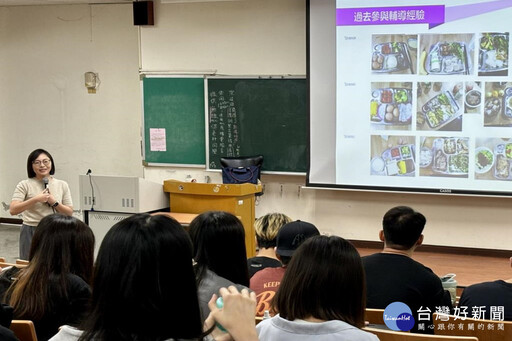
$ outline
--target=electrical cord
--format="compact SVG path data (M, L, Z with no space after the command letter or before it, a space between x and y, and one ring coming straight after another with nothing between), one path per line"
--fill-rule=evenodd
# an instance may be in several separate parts
M91 211L94 211L95 200L94 189L92 182L92 175L91 177L92 170L90 169L88 169L87 173L85 174L89 176L89 180L91 188L92 200Z

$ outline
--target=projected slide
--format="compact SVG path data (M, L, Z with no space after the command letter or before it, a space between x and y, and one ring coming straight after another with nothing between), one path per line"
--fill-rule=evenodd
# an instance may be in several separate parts
M510 36L512 12L512 0L482 1L471 0L417 1L391 0L387 1L337 0L336 5L336 71L336 158L335 185L421 191L460 192L500 192L508 195L512 194L512 75L510 71Z

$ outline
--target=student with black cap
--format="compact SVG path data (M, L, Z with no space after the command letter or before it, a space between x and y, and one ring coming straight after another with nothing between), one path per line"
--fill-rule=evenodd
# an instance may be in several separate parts
M284 266L276 268L266 268L256 273L250 280L250 288L257 294L257 303L256 316L262 316L266 310L271 311L270 303L276 292L284 275L287 266L290 261L295 250L307 239L320 234L319 230L312 224L304 221L297 220L284 225L279 231L277 237L276 254Z

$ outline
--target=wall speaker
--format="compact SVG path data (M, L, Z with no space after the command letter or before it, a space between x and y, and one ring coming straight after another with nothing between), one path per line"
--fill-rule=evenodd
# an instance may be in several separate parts
M153 1L137 1L133 3L133 11L134 25L154 25L154 20Z

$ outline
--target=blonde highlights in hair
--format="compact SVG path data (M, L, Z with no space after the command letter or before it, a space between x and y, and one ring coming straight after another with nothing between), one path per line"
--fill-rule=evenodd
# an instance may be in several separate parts
M291 222L293 220L286 215L281 213L269 213L257 219L254 224L255 232L259 247L267 248L276 246L275 243L278 232L281 227L286 224Z

